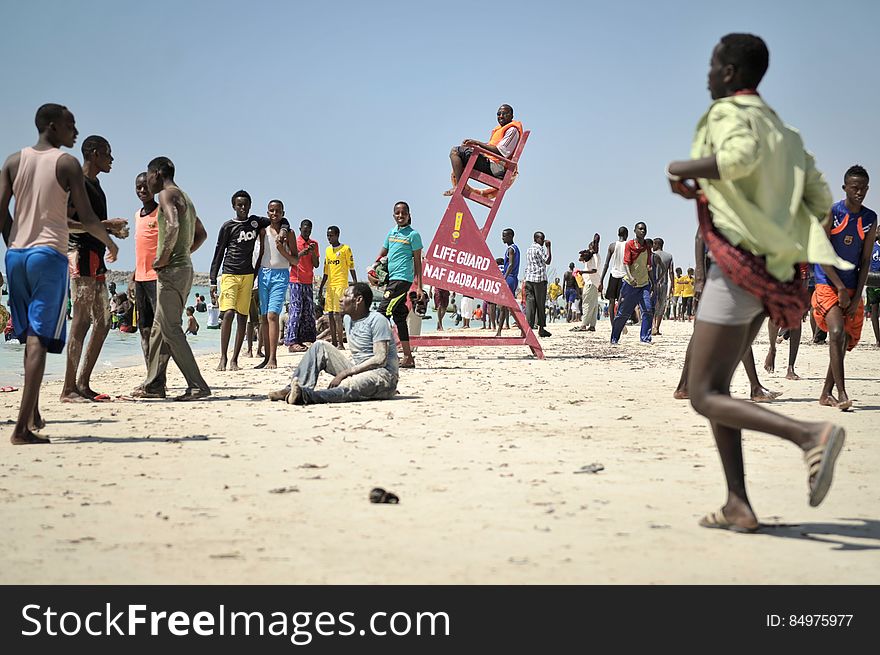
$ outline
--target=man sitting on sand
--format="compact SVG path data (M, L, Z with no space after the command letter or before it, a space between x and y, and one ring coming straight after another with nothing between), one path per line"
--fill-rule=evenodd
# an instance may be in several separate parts
M472 139L465 139L460 146L453 147L449 154L452 167L452 187L442 195L446 196L452 196L469 159L474 153L474 146L479 147L497 154L505 159L510 157L514 152L523 132L522 123L513 120L513 108L507 104L502 104L497 111L497 120L499 125L492 130L488 144ZM496 158L478 154L473 170L488 174L499 179L504 177L505 169L502 163ZM494 195L494 189L489 189L489 193L484 195Z
M350 358L326 341L316 341L304 355L294 372L289 387L268 394L269 400L285 400L290 404L299 405L389 399L396 393L399 363L389 321L381 313L369 311L374 296L368 283L358 282L345 290L340 301ZM327 389L316 389L321 370L334 376Z

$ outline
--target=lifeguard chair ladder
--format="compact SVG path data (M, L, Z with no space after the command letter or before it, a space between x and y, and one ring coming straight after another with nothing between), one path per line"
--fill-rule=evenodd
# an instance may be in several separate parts
M536 358L543 359L544 354L537 336L528 323L519 303L510 290L489 249L487 238L504 196L517 174L518 162L530 134L525 130L509 160L479 147L475 147L457 184L434 238L423 257L423 283L492 302L510 309L521 336L479 337L452 335L411 336L411 344L421 346L498 346L527 345ZM504 166L505 172L501 179L473 170L478 154L493 158ZM483 227L478 229L466 199L489 208L489 214ZM467 185L471 179L496 190L494 197L489 197Z

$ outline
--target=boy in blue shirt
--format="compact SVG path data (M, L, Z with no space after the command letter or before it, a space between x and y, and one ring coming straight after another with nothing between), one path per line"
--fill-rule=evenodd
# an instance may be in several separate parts
M877 214L862 204L868 190L869 176L862 166L854 165L845 172L843 188L846 198L834 204L831 209L831 220L826 226L826 231L838 257L854 265L853 270L842 270L830 265L814 265L816 288L812 298L813 313L818 327L828 333L830 362L819 403L825 406L836 407L845 411L853 405L845 389L844 368L844 354L856 346L860 338L864 320L864 306L862 294L867 279L873 247L877 232ZM836 398L831 394L835 385L839 394Z
M398 330L398 335L404 355L400 364L400 368L416 368L410 345L407 321L409 310L406 303L408 293L415 279L417 300L421 301L425 298L422 286L422 267L421 254L423 246L420 234L411 227L411 218L409 205L402 200L394 204L393 213L396 227L390 231L374 264L368 271L369 277L375 281L375 267L383 257L387 256L388 279L382 301L376 311L393 320Z

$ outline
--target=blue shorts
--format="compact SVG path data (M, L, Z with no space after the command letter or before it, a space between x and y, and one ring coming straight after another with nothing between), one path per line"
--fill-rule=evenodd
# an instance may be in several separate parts
M577 290L573 288L568 288L565 292L565 301L568 303L572 303L577 302L578 298Z
M515 295L517 291L518 285L518 281L517 277L507 276L506 278L506 282L511 292Z
M260 307L260 315L266 315L270 313L282 314L285 296L289 281L289 269L260 268L258 274L258 283Z
M68 258L49 246L8 250L5 258L9 292L9 300L14 336L24 343L28 335L37 336L50 353L61 353L65 345L68 283Z

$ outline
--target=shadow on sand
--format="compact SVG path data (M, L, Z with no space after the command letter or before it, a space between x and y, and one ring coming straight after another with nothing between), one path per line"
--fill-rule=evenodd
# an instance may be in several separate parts
M852 519L839 519L850 523L836 523L762 524L759 533L780 538L809 540L831 544L835 546L834 550L854 551L869 550L880 550L880 521L868 519ZM866 543L856 543L848 539L866 540Z

